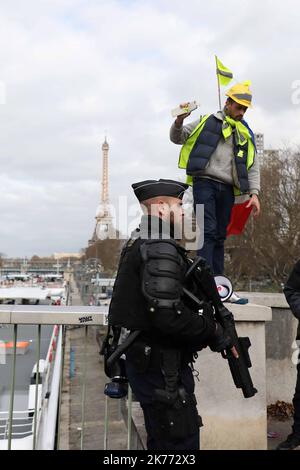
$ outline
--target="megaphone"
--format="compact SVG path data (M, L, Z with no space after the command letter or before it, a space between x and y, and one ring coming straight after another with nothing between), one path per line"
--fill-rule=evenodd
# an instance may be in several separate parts
M223 302L224 302L230 298L233 292L233 287L231 282L230 279L224 276L215 276L214 278L218 291L220 297L222 301Z

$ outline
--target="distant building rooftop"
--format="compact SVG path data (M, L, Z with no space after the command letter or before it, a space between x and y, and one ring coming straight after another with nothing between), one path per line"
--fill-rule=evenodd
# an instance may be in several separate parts
M55 259L75 258L79 259L83 256L82 255L81 253L74 253L62 252L60 253L54 253L54 255L53 255Z

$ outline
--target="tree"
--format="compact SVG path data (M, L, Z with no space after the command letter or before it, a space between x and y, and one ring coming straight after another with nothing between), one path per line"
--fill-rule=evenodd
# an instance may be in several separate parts
M35 262L39 262L41 258L37 255L34 255L32 256L30 261L33 263Z
M300 256L299 244L300 228L300 209L299 205L300 189L300 152L289 149L274 153L261 165L261 185L262 189L260 198L262 209L261 216L254 222L251 216L243 235L231 237L226 241L226 250L228 254L226 262L226 273L242 288L248 288L249 278L261 282L268 280L276 290L280 291L293 265Z
M118 238L112 239L106 238L108 239L100 240L96 241L85 249L85 259L95 258L99 260L100 263L103 267L104 271L107 275L112 276L116 273L118 265L121 249L124 243L124 241Z

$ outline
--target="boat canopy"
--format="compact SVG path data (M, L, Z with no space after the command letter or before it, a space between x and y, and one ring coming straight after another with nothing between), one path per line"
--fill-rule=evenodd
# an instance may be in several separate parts
M10 288L0 288L0 299L34 299L45 300L50 294L48 289L44 289L37 287L12 287Z

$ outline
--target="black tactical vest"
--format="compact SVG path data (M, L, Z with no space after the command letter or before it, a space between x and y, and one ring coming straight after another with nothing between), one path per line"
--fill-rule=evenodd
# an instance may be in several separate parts
M137 239L129 239L122 251L112 297L109 310L109 323L112 325L119 325L130 330L148 330L150 327L148 315L146 308L146 301L142 293L141 286L141 276L142 262L140 252L140 246L143 240L139 238Z
M143 263L140 246L145 242L145 238L140 238L138 231L133 238L129 239L125 245L121 253L119 265L109 310L108 320L111 325L121 326L130 330L138 330L149 331L152 327L150 323L149 310L148 302L144 295L142 290L143 268ZM178 244L178 256L183 256L181 252L184 251Z

